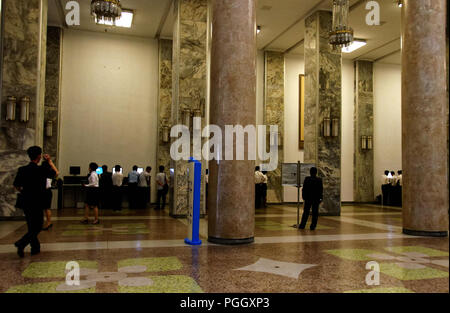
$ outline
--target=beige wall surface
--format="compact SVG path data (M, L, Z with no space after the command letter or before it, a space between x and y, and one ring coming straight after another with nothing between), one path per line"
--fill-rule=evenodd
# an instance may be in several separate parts
M89 162L95 161L100 165L106 164L110 168L119 163L124 169L124 174L128 173L135 164L141 167L152 165L154 178L156 171L157 121L158 65L158 46L156 40L80 31L65 30L63 43L61 136L60 154L61 158L60 169L63 175L69 175L69 166L81 166L82 175L87 173ZM154 179L152 185L154 190Z

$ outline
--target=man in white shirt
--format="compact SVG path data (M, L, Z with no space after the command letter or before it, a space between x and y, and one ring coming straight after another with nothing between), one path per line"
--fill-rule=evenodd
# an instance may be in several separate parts
M156 210L164 210L164 209L166 202L166 196L168 192L168 182L166 174L164 172L165 168L164 166L160 166L159 168L159 172L156 176L157 192L157 205ZM161 197L162 199L162 206L160 205L161 201Z
M147 166L145 171L144 172L140 174L138 181L138 186L139 204L139 208L146 208L147 204L149 203L150 197L150 191L151 173L150 175L152 168L149 166Z
M112 176L113 188L113 198L114 196L113 205L113 210L115 211L119 211L121 210L122 200L122 187L121 187L123 183L123 175L121 172L121 167L120 165L116 165Z
M264 174L260 171L260 167L256 165L255 169L255 173L254 177L255 181L255 208L259 208L261 207L262 199L262 185L264 182Z

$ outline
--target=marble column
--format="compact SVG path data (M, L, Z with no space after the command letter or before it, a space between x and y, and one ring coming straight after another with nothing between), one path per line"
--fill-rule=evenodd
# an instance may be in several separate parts
M319 209L320 214L327 215L340 215L341 203L340 197L341 193L341 108L342 104L341 95L341 53L332 49L328 42L328 34L332 25L332 13L327 11L318 11L305 19L305 39L304 43L305 55L305 122L304 126L305 132L304 162L316 164L320 176L323 180L324 190L324 199ZM321 130L324 118L338 119L338 137L324 137Z
M53 27L49 26L47 29L47 43L45 85L45 101L44 124L43 147L44 152L50 154L55 163L58 164L59 127L60 105L60 89L62 41L62 29L58 27ZM51 126L52 132L51 136L47 136L47 127L50 127L49 122L51 122Z
M172 47L173 43L172 40L160 39L159 42L159 94L158 117L158 137L157 160L156 168L152 170L155 176L160 165L164 166L168 176L168 172L171 165L170 162L171 158L170 155L170 130L172 119L171 121L172 91ZM167 201L171 201L168 196ZM169 137L166 137L168 133ZM164 141L168 139L169 141Z
M33 145L42 145L43 141L44 100L45 90L46 44L47 15L48 5L47 0L3 0L3 40L1 66L2 73L1 85L0 144L0 216L22 216L23 212L15 208L16 192L12 185L18 167L25 165L29 162L26 152L27 148ZM6 121L6 100L9 95L17 98L16 115L16 121ZM31 99L29 121L20 123L20 99L26 96Z
M283 203L283 188L281 182L281 166L284 154L283 149L284 119L284 88L285 66L284 53L268 51L265 54L265 89L264 120L264 124L267 125L267 130L269 133L270 125L278 125L278 138L279 142L278 153L278 165L277 169L268 173L267 203Z
M355 202L372 202L374 199L374 154L373 149L362 149L362 136L370 137L373 143L373 105L374 101L373 94L373 62L367 61L358 61L354 62L355 74L355 86L354 121L354 181L353 186Z
M193 156L192 149L192 133L193 117L200 117L202 125L206 125L207 65L207 40L208 6L208 0L175 0L175 20L173 40L172 77L172 92L171 125L186 124L186 115L189 119L189 126L191 130L191 156ZM170 215L174 217L183 217L187 215L188 205L188 161L171 161L171 166L174 170L174 176L172 180L171 194L173 190L173 198L170 204ZM205 183L202 179L201 198L201 214L205 214ZM202 162L202 171L204 174L206 167L206 162Z
M412 235L439 236L448 236L448 227L449 191L447 161L448 151L447 140L448 136L447 127L447 118L448 106L446 88L446 0L405 0L402 9L402 155L403 177L403 232Z
M256 13L254 0L230 0L226 1L214 0L213 5L211 67L211 98L210 115L211 123L219 126L224 134L225 125L255 125L256 95ZM253 242L254 238L254 198L255 194L254 183L254 171L255 161L249 160L246 146L244 160L231 160L211 161L209 165L208 227L208 233L209 241L222 244L237 244Z

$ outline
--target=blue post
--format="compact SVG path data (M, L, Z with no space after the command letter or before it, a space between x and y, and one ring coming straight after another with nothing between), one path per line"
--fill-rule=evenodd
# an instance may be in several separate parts
M191 201L193 201L192 205L192 238L186 238L184 243L191 245L201 245L202 242L199 237L200 208L201 181L201 163L191 157L189 163L193 163L194 173L190 173L190 175L193 175L192 197ZM191 218L188 215L188 219ZM189 215L191 212L188 212Z

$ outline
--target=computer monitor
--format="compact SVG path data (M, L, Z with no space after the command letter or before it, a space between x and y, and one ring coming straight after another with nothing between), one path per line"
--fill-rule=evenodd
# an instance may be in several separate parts
M103 170L100 166L98 169L97 167L96 173L99 175L103 174Z
M78 166L71 166L70 169L70 175L80 175L81 171L81 168Z
M137 173L140 174L144 172L144 169L142 168L138 168Z

